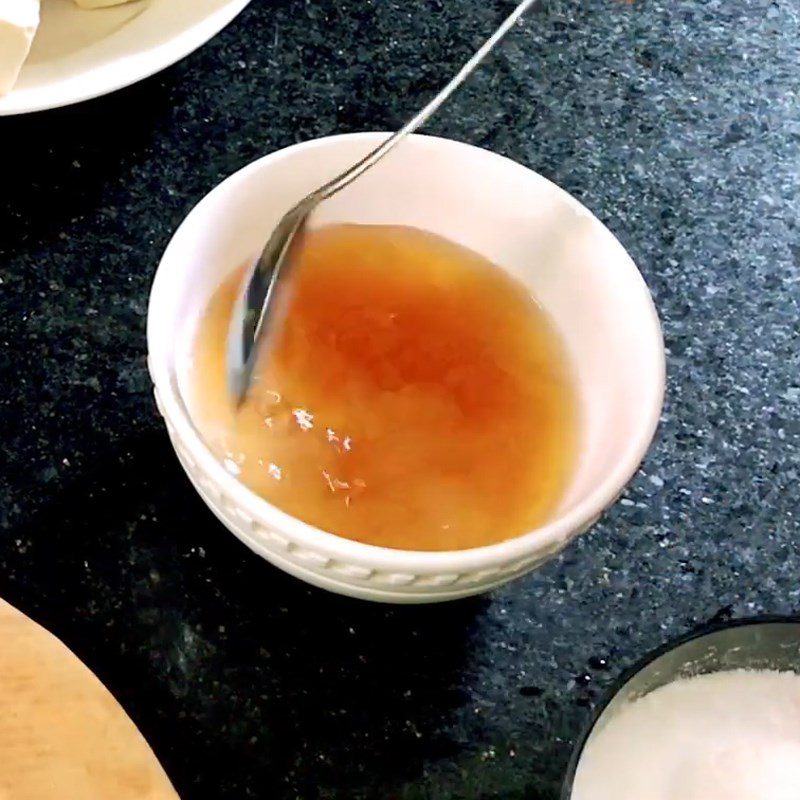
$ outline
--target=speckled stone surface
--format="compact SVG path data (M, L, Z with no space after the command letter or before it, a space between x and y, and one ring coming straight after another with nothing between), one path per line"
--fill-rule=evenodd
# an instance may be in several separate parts
M259 0L200 52L138 86L75 108L0 122L3 161L0 176L0 431L0 594L60 635L112 689L150 740L183 798L554 799L572 745L602 689L649 649L710 619L800 611L800 328L800 7L795 0L636 0L551 1L546 11L533 16L428 129L502 152L542 172L582 200L618 235L643 270L662 314L668 351L669 395L658 439L628 492L595 530L548 567L484 599L431 608L382 608L323 594L284 576L251 554L213 520L180 472L153 406L145 364L144 329L148 289L161 251L181 218L218 180L262 154L302 139L339 131L394 128L448 75L512 5L508 0Z

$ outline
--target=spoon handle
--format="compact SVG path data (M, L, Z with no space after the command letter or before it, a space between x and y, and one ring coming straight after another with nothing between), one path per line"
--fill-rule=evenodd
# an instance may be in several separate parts
M307 217L319 203L337 193L354 181L379 161L410 133L424 123L451 95L491 51L527 10L541 0L523 0L439 93L399 130L347 170L305 197L284 216L272 233L260 256L255 263L234 306L227 343L227 370L229 386L238 406L244 401L252 379L260 342L264 336L268 319L274 306L280 282L285 279L287 256L294 240L303 229Z
M519 20L538 0L522 0L515 9L461 68L458 72L436 96L402 127L346 171L325 184L312 194L314 199L319 202L336 194L358 178L386 155L409 134L425 123L468 77Z

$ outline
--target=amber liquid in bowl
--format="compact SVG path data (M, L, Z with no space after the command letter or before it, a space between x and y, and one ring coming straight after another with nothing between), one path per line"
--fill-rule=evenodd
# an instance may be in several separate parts
M187 398L195 424L228 469L260 496L299 519L337 535L380 546L412 550L455 550L487 545L528 532L546 521L562 499L576 460L579 427L577 391L566 350L550 318L516 279L475 253L435 235L410 227L335 225L307 233L290 278L285 320L271 337L258 365L256 384L241 410L235 410L225 382L225 345L229 320L242 272L230 276L213 295L197 327Z

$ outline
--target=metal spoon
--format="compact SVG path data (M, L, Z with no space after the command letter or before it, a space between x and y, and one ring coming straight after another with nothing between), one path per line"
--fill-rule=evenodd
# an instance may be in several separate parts
M227 369L229 388L238 406L246 397L251 384L261 345L269 328L276 322L274 312L281 285L290 271L291 263L290 252L309 215L321 202L337 193L354 181L379 161L407 136L428 120L483 60L529 8L540 0L523 0L494 33L475 53L445 87L402 128L346 171L303 198L278 223L247 277L233 310L228 336Z

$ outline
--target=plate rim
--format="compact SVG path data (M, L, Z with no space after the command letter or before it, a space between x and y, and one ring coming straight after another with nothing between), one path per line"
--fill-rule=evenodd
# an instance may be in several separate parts
M15 90L0 98L0 117L17 116L70 106L110 94L146 79L175 64L212 39L249 5L252 0L228 0L223 6L192 24L185 30L148 52L151 58L146 64L129 72L108 69L109 65L118 64L120 59L115 59L97 70L102 73L108 71L109 75L92 80L85 88L63 94L42 92L43 98L36 102L40 92L36 90L33 103L14 102Z

